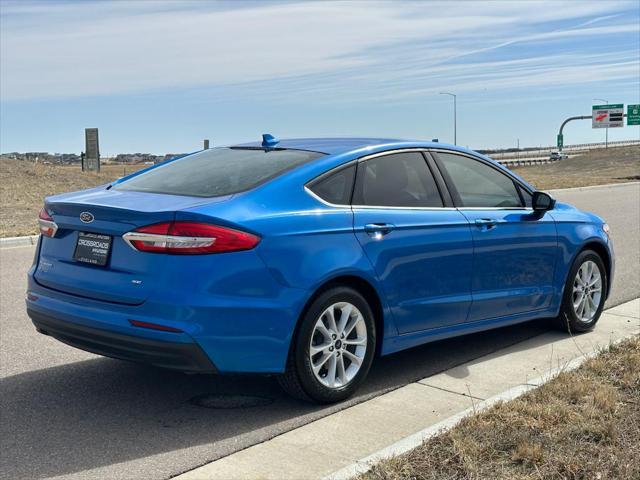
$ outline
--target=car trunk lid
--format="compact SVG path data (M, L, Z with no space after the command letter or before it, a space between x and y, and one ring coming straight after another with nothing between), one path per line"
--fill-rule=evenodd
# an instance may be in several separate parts
M134 305L143 303L162 281L166 255L140 252L133 249L123 240L122 235L143 226L174 220L177 211L204 203L220 202L230 197L208 198L190 197L128 191L117 191L102 186L92 190L49 197L45 203L45 208L59 227L54 238L42 236L40 256L35 276L36 281L43 286L68 294L109 302ZM110 247L104 266L81 262L75 254L80 234L86 234L101 241L110 238Z

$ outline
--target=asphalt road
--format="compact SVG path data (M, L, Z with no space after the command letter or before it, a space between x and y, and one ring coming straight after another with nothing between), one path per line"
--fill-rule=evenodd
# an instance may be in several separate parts
M546 322L534 322L431 344L380 359L374 366L370 376L359 396L339 406L323 407L309 405L286 397L273 379L251 376L191 376L104 358L79 351L36 333L24 311L25 274L33 254L33 247L0 249L0 477L13 480L56 477L128 479L167 478L279 434L356 403L540 334L548 328ZM609 307L640 295L640 184L623 187L557 191L555 197L604 216L611 226L617 254L617 272ZM192 399L202 395L220 395L220 399L234 403L232 395L257 396L259 405L248 408L207 408L193 404Z

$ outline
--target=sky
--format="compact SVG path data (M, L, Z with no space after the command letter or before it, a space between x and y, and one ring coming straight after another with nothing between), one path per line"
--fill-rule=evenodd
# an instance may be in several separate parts
M457 144L479 149L521 146L553 145L560 123L569 116L591 115L591 106L602 102L640 104L640 1L526 1L321 1L310 2L228 1L60 1L0 0L0 152L23 151L78 152L84 149L84 127L99 127L101 155L138 152L167 153L199 150L205 137L215 145L257 140L265 131L281 138L320 136L368 136L453 141L453 101L441 91L457 94ZM592 129L589 119L570 123L565 129L565 144L604 141L605 131ZM609 141L640 138L640 126L609 129Z

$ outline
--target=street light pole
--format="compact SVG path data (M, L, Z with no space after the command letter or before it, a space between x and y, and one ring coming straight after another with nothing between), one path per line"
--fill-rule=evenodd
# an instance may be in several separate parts
M605 149L608 149L608 127L606 127L605 147ZM597 101L601 101L608 105L608 100L603 99L599 98L595 98L592 100Z
M457 145L457 98L456 94L451 93L447 92L440 92L440 94L444 95L448 95L453 97L454 105L454 145Z

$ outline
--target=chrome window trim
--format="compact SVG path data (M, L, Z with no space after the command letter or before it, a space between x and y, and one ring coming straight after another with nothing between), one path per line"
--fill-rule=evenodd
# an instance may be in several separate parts
M368 154L335 167L319 175L307 182L304 186L304 190L311 196L325 205L336 208L365 209L417 210L443 210L447 211L456 210L460 211L467 210L527 210L534 211L531 207L442 207L416 207L382 206L334 204L324 200L309 189L307 185L319 178L325 175L329 175L332 171L347 167L354 162L360 163L375 158L383 156L401 153L420 152L437 152L457 154L483 163L490 167L495 169L507 176L519 186L530 194L534 193L526 186L508 172L501 169L481 158L468 153L444 148L424 147L409 147Z
M533 211L532 207L459 207L412 207L390 206L355 205L344 205L331 203L324 200L312 191L305 185L304 188L308 194L323 204L331 207L343 209L368 209L366 210L377 209L404 210L420 210L433 211L438 210L451 211L456 210L460 211L467 210L528 210Z
M320 197L316 194L306 185L303 186L304 190L311 196L322 203L328 206L342 209L351 207L351 205L335 204L328 202Z
M501 210L529 210L533 211L533 208L529 207L461 207L456 209L461 211L468 210L490 210L494 211Z
M344 209L383 209L406 210L456 210L456 207L411 207L389 206L382 206L360 205L346 205L334 204L326 201L317 195L305 185L304 188L308 194L327 206Z
M400 153L423 152L430 150L426 147L409 147L407 148L403 148L391 150L387 150L382 152L378 152L371 154L367 154L363 156L358 158L357 161L359 163L375 158L383 156L396 154Z
M458 209L454 207L413 207L391 206L382 206L360 205L352 205L351 207L354 209L380 209L403 210L449 210L449 211Z

